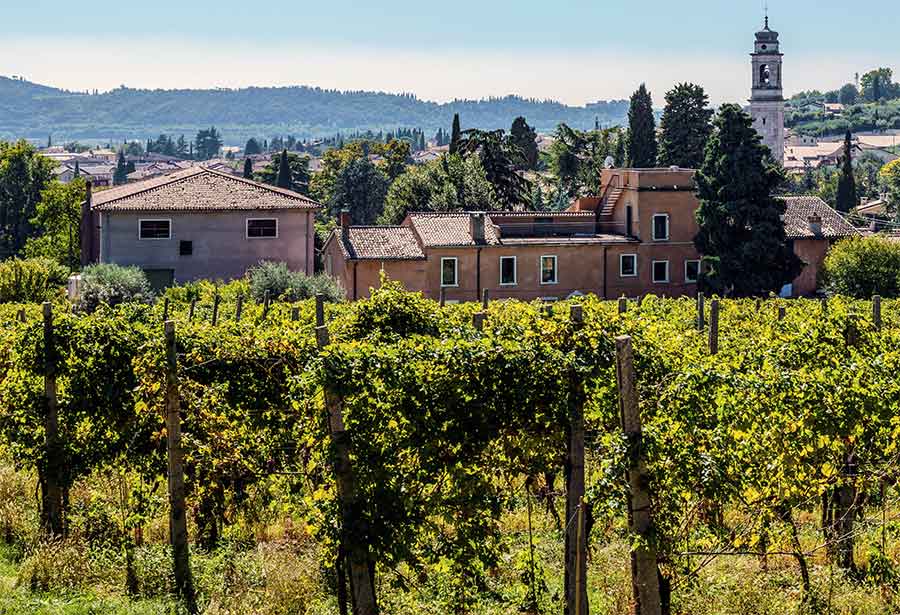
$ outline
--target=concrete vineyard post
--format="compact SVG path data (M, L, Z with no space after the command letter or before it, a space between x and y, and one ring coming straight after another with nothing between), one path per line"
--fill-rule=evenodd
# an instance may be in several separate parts
M872 317L873 323L876 329L880 330L882 326L881 299L881 296L875 295L872 300Z
M439 298L439 303L440 307L444 308L446 301L446 291L445 287L440 289Z
M170 542L173 550L173 567L176 589L191 613L197 613L193 583L189 562L188 535L186 513L183 461L183 451L181 445L180 395L178 383L175 322L167 320L164 331L167 357L166 366L166 384L165 413L167 437L169 517Z
M709 354L714 355L718 354L719 320L719 299L713 299L710 306L709 337Z
M237 296L236 300L235 315L235 321L240 322L242 318L244 297L242 293Z
M573 372L571 384L575 393L572 397L567 428L568 444L566 470L566 497L565 580L566 612L570 615L587 615L589 611L587 598L586 579L587 554L585 518L583 512L585 488L585 459L584 390L580 375ZM583 328L583 309L581 305L573 305L570 309L570 318L573 334Z
M473 315L473 325L477 331L483 331L486 314L483 312L478 312Z
M194 317L197 301L196 299L193 299L190 304L189 309L188 321L192 321Z
M218 319L218 314L220 303L220 296L217 292L214 297L212 316L211 322L214 327L217 323Z
M489 301L490 294L488 289L484 288L482 294L482 307L483 311L488 309Z
M697 294L697 300L696 304L697 308L697 312L696 321L698 330L702 331L705 327L705 298L703 292Z
M320 327L325 325L325 315L324 308L325 298L323 294L317 294L315 297L315 312L316 326Z
M623 314L627 312L628 306L628 302L627 298L623 296L618 299L618 313Z
M652 540L651 498L647 487L649 479L642 453L642 430L631 336L616 337L616 372L622 429L628 444L629 467L627 473L629 488L628 503L629 529L641 539L638 547L632 550L632 580L636 615L661 615L662 611L657 555Z

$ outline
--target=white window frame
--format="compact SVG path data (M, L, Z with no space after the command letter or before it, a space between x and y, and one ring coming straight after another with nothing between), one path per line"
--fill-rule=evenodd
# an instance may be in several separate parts
M619 277L624 278L634 278L638 277L638 255L635 253L629 253L625 254L619 254ZM633 257L634 261L634 267L633 269L634 273L630 274L625 274L623 268L623 262L626 257Z
M459 285L458 258L456 257L441 257L440 262L440 286L443 288L449 288L458 287ZM453 272L454 270L454 284L445 284L443 275L444 271L444 261L453 261L454 265Z
M517 269L517 256L499 256L499 285L509 287L517 285L518 276ZM503 264L504 260L512 260L513 264L513 282L503 282Z
M171 218L140 218L138 221L138 241L150 241L171 240L173 233L173 226ZM169 226L169 232L167 237L141 237L141 230L143 222L167 222Z
M686 284L695 284L698 282L700 273L700 267L701 261L697 259L687 259L684 263L684 279ZM697 278L693 279L694 280L689 279L687 271L688 271L688 265L691 263L697 263Z
M539 268L540 284L545 286L558 284L558 260L557 255L541 255L539 262ZM543 267L544 259L553 259L554 264L553 269L554 276L552 281L546 283L543 279Z
M245 238L249 240L256 240L260 239L264 240L279 239L280 228L279 219L271 217L257 217L255 218L247 218L245 222ZM251 237L249 234L249 226L251 221L275 221L275 237Z
M666 284L670 283L671 277L671 269L669 260L653 260L651 266L651 282L655 284ZM655 277L655 268L657 264L666 264L666 276L665 280L657 280Z
M651 221L651 233L653 241L669 241L671 233L670 226L670 218L669 214L665 213L659 213L653 215ZM656 224L655 222L657 218L665 218L666 222L666 233L665 237L656 237Z

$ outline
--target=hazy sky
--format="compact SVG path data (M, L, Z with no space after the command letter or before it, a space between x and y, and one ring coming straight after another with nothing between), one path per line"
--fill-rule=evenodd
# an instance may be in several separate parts
M29 80L72 89L108 89L118 86L162 88L305 84L331 88L412 92L425 99L441 101L511 94L555 99L574 104L626 96L645 80L660 105L664 91L677 81L691 81L704 85L715 103L745 100L749 94L749 58L754 34L763 24L763 0L455 0L436 2L432 0L172 0L89 2L50 0L4 0L0 28L0 75L23 75ZM896 0L769 0L771 25L781 33L787 93L812 88L835 88L875 65L891 66L900 74L900 46L897 42L900 5Z

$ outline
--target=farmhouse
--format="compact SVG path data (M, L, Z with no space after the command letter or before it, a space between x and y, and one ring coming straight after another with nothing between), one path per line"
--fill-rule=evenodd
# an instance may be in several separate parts
M351 299L364 297L380 285L380 272L431 299L443 295L447 301L474 301L487 289L493 298L558 300L591 292L605 298L650 294L676 296L695 295L701 260L692 241L698 230L694 215L698 207L692 169L607 169L602 172L600 196L579 199L567 212L494 212L410 213L400 226L351 226L347 214L326 242L322 252L326 272L337 279ZM818 271L832 241L859 232L817 197L786 198L785 229L796 253L808 266L784 293L799 296L815 293Z
M99 192L88 191L88 200L83 204L82 261L137 265L145 270L155 287L200 279L233 279L243 276L247 269L264 260L285 261L291 269L312 274L314 263L314 217L321 205L306 197L293 192L201 167L194 167L172 174Z

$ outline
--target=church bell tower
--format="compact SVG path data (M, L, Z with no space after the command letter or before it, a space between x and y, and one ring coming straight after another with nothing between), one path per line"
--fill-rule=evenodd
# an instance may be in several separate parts
M784 119L785 115L782 80L782 69L783 55L780 50L778 33L770 29L768 16L766 16L764 29L756 33L755 48L751 55L753 75L752 95L750 101L750 108L755 128L762 138L763 144L769 147L775 160L783 166L785 137Z

